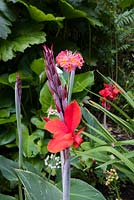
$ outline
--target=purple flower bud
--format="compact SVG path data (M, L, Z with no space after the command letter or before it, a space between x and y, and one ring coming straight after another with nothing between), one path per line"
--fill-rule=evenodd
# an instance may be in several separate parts
M43 51L46 64L46 73L48 80L48 85L51 92L53 96L56 107L58 112L63 115L64 110L67 105L67 92L66 87L63 87L59 78L59 76L56 69L56 65L54 61L54 57L52 48L52 46L50 50L46 45L43 45Z

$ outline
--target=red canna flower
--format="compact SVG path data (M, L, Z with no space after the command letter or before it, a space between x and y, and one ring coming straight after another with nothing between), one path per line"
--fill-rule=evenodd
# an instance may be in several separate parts
M53 134L53 139L50 140L47 147L49 152L55 153L59 152L69 147L73 144L75 148L78 148L83 141L83 140L80 136L80 135L84 129L85 128L81 128L78 132L75 132L75 130L78 126L81 120L81 112L80 107L77 102L75 100L69 104L65 109L64 114L64 121L62 121L59 119L53 119L48 121L45 125L45 129Z
M104 89L100 90L99 93L102 97L100 99L102 103L102 106L106 108L108 110L110 110L111 106L111 105L106 102L106 99L110 101L116 100L115 99L120 92L120 91L116 86L111 84L112 83L108 84L104 83Z
M56 63L62 67L63 67L65 71L70 72L74 70L74 69L78 67L80 70L84 62L83 58L80 53L77 52L73 53L71 52L73 51L65 50L65 51L61 51L56 58Z

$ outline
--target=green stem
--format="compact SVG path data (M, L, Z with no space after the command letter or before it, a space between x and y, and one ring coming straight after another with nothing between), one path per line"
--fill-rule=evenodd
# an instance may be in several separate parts
M19 149L19 160L18 158L19 169L23 168L22 167L23 160L22 147L22 137L21 122L21 104L20 106L21 102L21 82L18 74L17 77L15 87L15 101L16 113L17 127L18 133ZM19 193L19 199L22 200L23 200L22 190L22 186L20 180L18 181Z
M71 72L69 84L68 93L68 103L72 102L71 101L71 99L73 87L74 82L75 70L71 71Z
M117 196L118 200L121 200L118 188L115 182L115 189Z

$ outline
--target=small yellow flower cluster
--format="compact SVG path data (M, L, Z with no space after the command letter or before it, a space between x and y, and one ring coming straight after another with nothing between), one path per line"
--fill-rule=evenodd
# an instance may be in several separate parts
M112 183L111 182L115 181L116 179L116 182L119 178L117 173L115 169L112 168L108 171L106 171L107 177L106 176L106 181L105 185L108 186Z

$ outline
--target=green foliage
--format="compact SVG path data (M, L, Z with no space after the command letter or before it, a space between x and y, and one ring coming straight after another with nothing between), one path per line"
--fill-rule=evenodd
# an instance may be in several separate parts
M71 179L71 200L79 200L83 199L83 200L85 199L90 200L94 199L99 200L105 200L104 196L97 190L90 185L83 181L78 179Z
M54 200L61 200L62 198L62 192L60 190L50 183L46 181L42 178L36 174L33 173L29 171L17 170L16 171L16 172L23 185L25 189L25 199L28 200L34 199L36 200L40 199L41 200L45 200L49 199Z
M93 71L89 71L89 72L82 73L75 76L74 82L73 93L79 92L83 91L87 86L88 88L92 86L94 81L94 76Z
M14 161L8 159L2 156L0 156L0 169L4 177L10 181L17 181L16 173L15 173L14 169L17 168L18 168L18 163Z
M12 22L15 20L15 16L11 9L8 7L8 5L5 0L1 0L0 3L0 10L1 14L0 19L0 38L5 39L6 39L11 32L10 26L12 26Z
M15 40L9 40L3 41L1 42L0 53L0 60L7 61L10 59L11 59L16 56L16 52L24 52L24 50L32 45L37 44L39 44L45 42L45 38L46 34L43 32L38 32L37 30L37 32L31 29L32 32L30 34L29 30L27 31L28 30L24 31L23 29L23 34L15 38L13 39Z
M93 175L97 176L96 182L98 183L104 176L103 171L112 167L116 168L119 175L120 179L127 179L134 181L133 174L134 164L133 151L128 150L134 143L132 137L118 140L113 136L113 132L103 127L101 113L105 113L108 117L108 122L112 120L113 129L119 129L121 136L125 132L128 136L132 136L134 129L133 110L134 106L133 75L133 53L134 45L133 34L134 30L133 25L134 17L133 0L126 0L114 1L104 0L100 1L88 0L65 1L65 0L54 1L50 0L44 1L32 0L28 1L16 0L0 0L0 90L0 148L1 152L0 161L0 166L1 174L0 181L6 179L12 184L5 187L1 186L3 190L0 196L1 200L15 199L16 198L4 195L10 192L11 196L15 196L16 187L13 183L18 181L18 177L21 179L27 200L36 199L56 199L55 193L58 200L62 197L59 189L42 178L43 177L47 178L48 174L44 161L47 153L47 143L51 136L44 131L44 124L43 117L47 116L47 112L50 106L55 108L52 96L48 88L45 71L45 65L41 46L45 41L50 47L53 43L54 54L55 58L60 51L67 49L74 51L78 51L83 55L85 62L81 70L76 72L72 98L76 98L82 106L83 119L82 123L85 127L83 134L84 141L79 149L70 153L75 157L72 163L72 175L75 169L80 170L83 175L79 178L95 184L91 180ZM21 115L23 131L23 146L24 162L28 163L24 166L24 170L13 170L18 168L17 162L12 160L18 160L18 154L16 130L16 120L14 100L14 86L16 79L16 72L19 72L22 83L22 111ZM107 111L97 103L98 98L91 93L90 100L88 100L89 90L97 93L103 83L95 69L98 69L104 76L104 80L112 82L122 91L119 99L117 99L117 105L111 103L112 107L112 111ZM81 180L73 179L71 183L71 200L80 199L105 199L102 195L89 185ZM55 169L55 176L49 177L54 184L58 182L60 178L59 171ZM67 81L67 74L61 73L59 75L63 86ZM44 188L48 188L49 192L48 194ZM112 77L105 80L106 76Z
M37 130L30 135L29 134L28 128L27 127L23 125L22 128L22 143L24 156L30 158L35 157L37 154L42 153L44 154L48 152L47 151L45 145L43 141L44 135L44 131L38 130Z
M6 195L0 194L0 200L15 200L17 199L8 195Z

